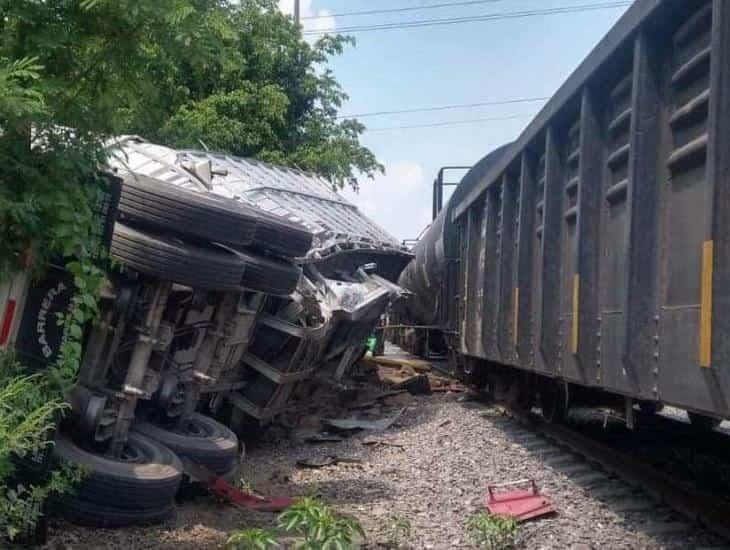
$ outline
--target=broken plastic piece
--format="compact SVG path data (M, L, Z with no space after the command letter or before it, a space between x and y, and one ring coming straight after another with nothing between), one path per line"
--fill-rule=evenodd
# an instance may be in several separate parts
M513 518L517 521L521 522L555 513L556 511L548 498L540 493L534 480L529 479L499 484L491 484L487 486L487 494L485 498L485 506L491 514ZM506 490L516 487L524 487L518 489ZM525 489L524 485L529 485L529 489Z

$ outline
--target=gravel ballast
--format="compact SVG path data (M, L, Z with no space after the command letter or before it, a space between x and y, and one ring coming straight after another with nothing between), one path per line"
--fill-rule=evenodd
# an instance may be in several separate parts
M361 432L339 443L310 443L291 440L282 429L272 431L262 444L247 455L241 474L259 493L274 495L318 495L339 511L358 517L368 536L363 546L376 549L389 540L391 517L407 519L413 528L408 548L426 549L471 548L464 526L470 515L483 509L482 501L486 484L533 477L546 495L550 496L559 514L520 525L518 548L533 549L636 549L720 547L716 539L694 526L679 534L661 533L663 521L669 531L680 520L661 508L644 513L626 512L592 494L591 489L548 464L523 441L524 428L506 418L497 408L473 400L465 393L443 393L418 397L401 395L390 398L392 410L406 407L398 422L382 433ZM170 548L175 550L221 548L232 529L274 525L274 516L234 509L205 496L196 501L180 504L176 517L164 526L116 530L90 530L59 523L52 527L48 549L122 548L127 549ZM297 461L323 459L330 456L348 460L320 468L298 468Z

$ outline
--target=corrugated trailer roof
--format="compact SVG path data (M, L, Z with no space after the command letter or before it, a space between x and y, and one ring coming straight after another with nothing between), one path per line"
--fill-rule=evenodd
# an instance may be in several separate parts
M364 260L387 256L398 272L411 256L410 251L384 229L362 213L359 209L336 192L328 181L318 175L225 154L190 150L178 150L152 143L135 136L126 136L115 139L110 145L110 163L114 169L150 176L178 186L201 192L211 192L253 205L267 212L302 224L314 234L313 245L303 261L320 261L338 256L359 255Z

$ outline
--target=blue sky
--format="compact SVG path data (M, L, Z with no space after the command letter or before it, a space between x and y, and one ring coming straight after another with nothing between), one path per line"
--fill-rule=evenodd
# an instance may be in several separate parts
M401 30L387 30L355 34L358 44L330 63L336 77L350 97L342 112L348 114L548 96L552 95L627 8L622 7L589 12ZM536 114L543 103L524 103L480 108L385 116L360 119L371 129L362 136L362 143L370 148L386 167L386 176L362 181L360 193L345 192L346 196L399 239L415 238L430 221L432 181L442 165L471 165L494 148L517 137L532 117L447 127L376 131L380 128L472 119ZM337 29L344 26L424 19L457 17L591 4L601 0L501 0L489 4L367 16L304 20L305 28ZM453 2L458 0L302 0L302 16L326 15L349 11L387 9ZM294 0L280 0L281 9L289 11Z

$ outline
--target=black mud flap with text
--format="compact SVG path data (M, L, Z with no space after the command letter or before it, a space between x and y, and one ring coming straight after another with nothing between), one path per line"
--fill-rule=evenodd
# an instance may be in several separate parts
M64 261L57 261L50 265L41 279L33 282L27 294L24 307L15 348L16 354L23 364L34 370L42 369L56 361L61 347L65 339L65 327L59 324L59 318L69 312L75 289L72 275L62 267ZM94 207L97 221L92 234L90 246L95 258L100 264L104 263L113 233L121 190L121 180L115 177L108 176L104 179L109 183Z

